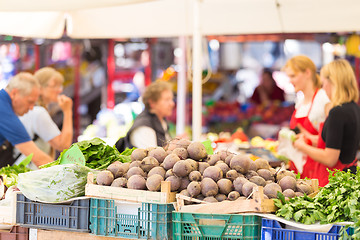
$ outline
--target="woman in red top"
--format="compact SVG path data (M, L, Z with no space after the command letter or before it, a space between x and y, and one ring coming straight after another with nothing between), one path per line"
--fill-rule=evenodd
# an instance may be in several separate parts
M295 106L295 110L291 118L290 124L290 128L293 129L297 128L309 138L307 140L308 144L316 146L319 130L320 123L324 121L326 117L325 110L326 105L330 102L324 90L320 89L321 85L320 79L316 71L316 67L310 58L300 55L288 60L283 69L290 78L290 82L294 85L295 92L302 96L298 98ZM311 158L305 156L306 158L303 165L296 169L295 165L291 162L290 169L301 173L302 178L306 177L310 178L313 176L314 172L313 166L314 162ZM299 94L300 91L303 94Z
M321 70L321 77L323 84L323 88L331 101L331 108L328 116L324 123L318 142L318 148L305 144L304 135L300 134L294 144L295 147L309 156L315 161L312 167L314 170L313 178L319 179L319 185L324 187L328 182L328 169L332 170L337 169L342 170L351 169L352 171L356 170L356 155L360 141L360 108L356 103L359 99L359 92L356 79L352 68L348 62L343 60L336 60L324 66Z

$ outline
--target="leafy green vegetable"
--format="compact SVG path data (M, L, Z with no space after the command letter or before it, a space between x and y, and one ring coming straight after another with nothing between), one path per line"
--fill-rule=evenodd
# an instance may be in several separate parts
M24 173L32 170L26 167L31 161L33 154L31 154L25 158L20 164L11 166L9 165L6 166L1 168L0 171L0 175L3 176L4 180L4 184L6 187L10 187L17 184L18 180L18 174L20 173Z
M85 166L90 167L88 168L96 169L100 170L105 169L112 163L116 161L125 162L130 162L131 160L130 156L135 148L131 149L126 149L121 153L117 150L115 146L112 147L108 145L102 140L98 138L93 138L95 139L82 141L72 144L77 145L83 154L86 161ZM56 161L42 166L39 168L45 168L61 164L60 161L67 150L64 150Z

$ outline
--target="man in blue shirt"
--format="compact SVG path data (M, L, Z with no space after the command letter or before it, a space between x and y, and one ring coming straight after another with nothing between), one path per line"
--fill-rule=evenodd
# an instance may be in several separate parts
M5 89L0 90L0 145L2 145L6 139L22 153L27 156L33 153L32 161L38 166L51 162L53 159L38 148L29 136L25 128L18 117L23 115L33 108L40 94L40 87L35 77L29 73L19 73L11 79Z

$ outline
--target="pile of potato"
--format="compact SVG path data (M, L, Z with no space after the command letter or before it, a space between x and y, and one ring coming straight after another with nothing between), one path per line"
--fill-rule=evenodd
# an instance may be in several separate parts
M268 161L258 157L254 162L245 154L236 155L226 151L219 152L208 156L205 148L203 144L199 142L191 142L184 139L174 141L169 144L165 148L159 147L148 149L135 149L131 155L131 163L126 163L114 162L105 170L99 173L96 180L97 184L102 185L118 187L126 187L130 189L134 189L156 191L160 191L161 181L171 181L171 191L176 192L191 197L210 202L217 202L225 200L235 200L239 198L251 198L254 186L263 186L264 190L265 198L276 198L278 191L283 193L285 197L290 198L313 192L311 186L302 180L297 180L294 173L286 170L276 170L269 165Z

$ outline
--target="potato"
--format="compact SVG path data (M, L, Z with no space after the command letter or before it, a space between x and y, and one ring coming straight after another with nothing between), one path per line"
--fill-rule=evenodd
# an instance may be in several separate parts
M226 174L226 178L231 180L232 181L233 181L238 177L241 175L235 170L229 170Z
M261 177L259 176L254 176L250 178L249 181L254 183L259 186L265 186L266 184L265 180Z
M249 170L255 171L255 173L258 169L257 165L256 164L253 160L250 161Z
M249 181L249 182L244 183L244 185L242 187L242 192L245 197L249 197L253 192L254 191L254 187L256 187L258 186L254 183Z
M225 176L226 174L230 169L228 165L226 163L219 161L219 162L214 165L218 167L222 170L222 171Z
M203 180L201 182L201 191L202 195L206 197L211 196L216 196L214 195L218 194L218 186L214 180L210 178L203 178Z
M114 176L113 176L112 172L111 172L107 170L102 170L104 171L99 172L97 176L96 177L96 181L98 185L110 186L114 180Z
M245 183L249 182L246 178L242 177L239 177L237 178L233 181L234 189L241 194L244 195L242 191L242 188Z
M231 168L241 173L245 174L248 172L250 165L250 161L253 161L246 155L236 155L231 159L230 164L230 168Z
M190 158L199 161L197 160L205 159L207 156L206 150L204 145L200 142L193 142L188 146L187 150L190 157Z
M207 162L199 162L199 171L202 175L203 174L204 170L210 166Z
M107 167L107 170L111 171L114 176L114 178L123 177L129 169L130 163L120 163L119 161L115 161Z
M206 197L202 200L204 201L212 203L218 202L216 198L213 196L210 196Z
M229 166L230 166L231 159L236 155L232 154L229 154L225 159L225 163Z
M214 155L209 155L206 161L210 166L211 166L215 165L218 161L222 160L221 159L219 154L212 154Z
M141 162L140 167L144 172L148 172L153 168L159 166L159 162L153 157L145 157Z
M222 150L217 153L218 154L220 155L220 160L221 160L225 162L226 158L230 155L234 155L230 152L225 150Z
M221 202L227 200L227 196L224 194L217 194L215 197L215 199L219 202Z
M182 191L183 190L188 188L186 187L190 184L190 180L186 177L182 177L184 178L181 178L181 183L179 188L178 191Z
M233 183L228 179L223 178L223 179L218 180L217 183L219 189L219 193L227 195L233 190Z
M169 142L165 148L166 150L170 150L171 151L175 149L176 148L181 147L187 149L191 142L192 141L190 141L186 139L182 139L177 138L173 139Z
M140 167L141 163L141 161L134 161L130 163L129 168L130 169L134 167Z
M175 148L172 152L172 153L177 155L181 160L183 160L187 159L188 155L188 153L186 149L185 148L177 147L179 148Z
M223 176L222 170L219 167L215 166L210 166L204 170L203 175L204 178L210 178L214 180L216 182L222 178Z
M146 157L148 153L147 150L139 148L138 148L136 149L132 152L132 153L130 157L131 157L131 161L141 161Z
M181 178L179 178L175 176L171 176L167 178L166 177L165 181L169 181L171 184L171 190L172 192L176 191L180 188L181 184Z
M175 163L173 167L173 172L175 176L179 177L183 177L188 176L192 169L192 168L191 164L187 161L183 160L180 160Z
M174 170L171 169L167 170L165 175L165 179L171 176L174 176L173 171Z
M296 175L292 172L287 170L280 170L276 175L276 181L279 182L280 182L281 179L286 176L290 176L294 178L295 179L296 179Z
M247 179L249 179L253 177L254 176L258 176L257 172L253 171L254 170L250 170L245 174L247 175L245 175Z
M165 178L166 171L165 170L163 167L158 166L153 168L148 172L148 176L147 176L148 178L155 174L158 174L164 178Z
M162 164L163 164L163 166L165 170L169 170L169 169L173 168L174 164L179 161L180 161L180 158L175 154L168 154L170 155L166 156Z
M283 193L282 192L282 190L280 186L276 183L270 183L266 185L263 190L265 195L267 195L269 199L272 198L277 198L277 192Z
M146 186L148 190L153 191L159 191L161 187L161 183L164 179L161 175L157 174L153 174L153 175L147 178L146 182Z
M292 198L296 196L294 191L291 189L285 189L287 190L283 191L283 194L285 197Z
M312 193L313 191L312 187L303 180L298 180L296 184L296 191L299 192L304 193L308 195Z
M202 176L200 172L198 171L194 171L190 172L189 176L189 180L192 181L200 181L202 180Z
M295 192L295 196L298 197L304 196L304 193L300 192Z
M294 192L296 189L296 179L292 178L294 177L288 176L283 177L278 183L282 189L282 191L284 191L288 189L292 189Z
M259 169L257 172L259 176L265 179L265 180L269 180L273 181L275 180L273 174L269 171L271 170L263 169Z
M120 178L116 178L112 183L111 186L114 187L123 187L123 188L127 186L127 179L124 177L118 177Z
M143 176L137 175L132 175L128 180L127 184L127 188L131 189L144 190L146 189L146 181Z
M201 184L199 182L193 181L188 185L187 190L191 197L195 197L199 195L201 192Z
M139 175L145 177L146 175L144 171L139 167L132 167L134 168L130 168L127 173L126 176L128 179L132 176L135 175Z
M185 188L184 190L182 190L179 194L189 197L191 197L191 196ZM184 200L184 204L187 205L189 205L193 203L190 201Z
M257 169L270 169L270 166L268 161L262 158L259 158L255 160L255 163L257 167Z
M233 201L239 198L240 197L240 193L236 191L233 191L229 193L227 198L232 201Z
M162 147L157 147L153 149L154 150L149 151L148 156L153 157L160 163L162 163L167 155L165 151Z
M192 159L186 159L185 161L189 163L190 163L190 164L192 167L192 171L198 171L199 166L199 162L196 161Z

